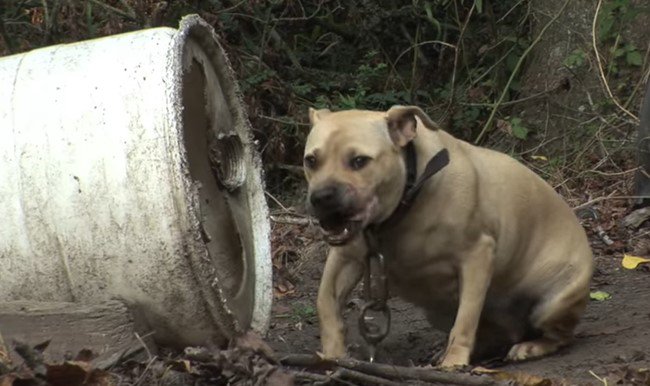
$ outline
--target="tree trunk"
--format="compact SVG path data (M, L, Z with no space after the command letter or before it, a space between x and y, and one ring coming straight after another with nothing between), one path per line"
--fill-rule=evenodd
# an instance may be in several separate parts
M553 143L549 151L553 152L564 151L573 144L569 138L577 120L587 120L591 110L590 101L600 98L604 95L595 72L596 66L589 64L574 68L568 68L565 64L566 59L577 52L583 52L588 59L590 52L591 26L596 4L595 0L571 0L553 25L549 27L538 44L534 47L528 60L522 77L520 98L538 97L521 104L515 110L523 120L537 135L531 139L536 143L556 137L561 137ZM551 18L559 12L566 0L531 1L531 10L534 22L532 33L533 40L538 35Z
M638 138L637 142L638 158L640 168L636 174L636 196L643 196L646 198L640 198L635 200L635 206L642 207L650 205L650 80L646 85L645 97L639 113L640 123L638 131Z

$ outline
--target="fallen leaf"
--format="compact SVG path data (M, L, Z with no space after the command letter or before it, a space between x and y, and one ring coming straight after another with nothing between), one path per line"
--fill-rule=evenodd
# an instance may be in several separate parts
M76 361L69 361L61 364L51 365L46 365L47 369L47 377L48 383L58 386L63 386L67 385L70 386L83 385L88 378L92 370L90 364L86 362Z
M611 298L611 295L608 293L604 291L594 291L590 293L590 299L598 301L603 301Z
M497 119L496 122L496 127L503 132L508 134L509 135L513 135L512 127L510 123L509 122L505 120Z
M648 259L636 256L625 254L622 260L622 266L627 269L635 269L639 264L646 263L650 262L650 259Z
M535 160L548 161L548 158L546 156L540 155L533 155L532 154L531 159Z

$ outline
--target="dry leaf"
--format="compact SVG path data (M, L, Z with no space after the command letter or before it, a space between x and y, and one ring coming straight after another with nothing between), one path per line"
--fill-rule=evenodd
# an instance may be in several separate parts
M496 121L496 125L497 129L507 134L512 136L513 133L511 124L507 121L505 120L497 119Z
M646 263L650 262L650 259L648 259L636 256L625 254L622 260L622 266L627 269L634 269L640 264Z
M47 369L47 379L50 384L63 386L84 385L89 376L91 371L90 363L81 361L69 361L62 364L52 365L46 365Z

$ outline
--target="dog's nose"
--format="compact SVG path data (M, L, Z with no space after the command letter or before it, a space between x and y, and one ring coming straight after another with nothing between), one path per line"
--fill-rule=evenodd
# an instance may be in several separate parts
M333 185L329 185L319 189L312 192L310 196L310 201L311 205L315 208L330 208L334 207L337 203L338 199L338 191L337 187Z

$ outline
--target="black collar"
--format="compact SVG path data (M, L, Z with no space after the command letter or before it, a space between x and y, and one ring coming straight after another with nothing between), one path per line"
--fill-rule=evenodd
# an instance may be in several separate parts
M406 170L406 182L402 197L397 207L389 217L385 221L378 225L378 228L384 228L388 226L393 225L403 218L412 205L415 199L427 180L449 164L449 155L448 150L444 148L434 155L427 164L420 178L416 180L417 176L417 156L415 146L412 141L405 146Z

